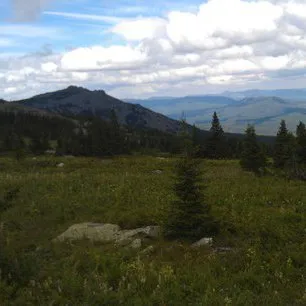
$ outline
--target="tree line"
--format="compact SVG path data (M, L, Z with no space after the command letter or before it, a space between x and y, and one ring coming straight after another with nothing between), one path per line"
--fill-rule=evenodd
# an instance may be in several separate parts
M12 112L0 111L0 152L15 152L17 159L27 153L42 154L48 150L55 150L57 154L69 154L79 156L108 156L138 152L142 153L163 152L175 154L181 152L185 144L180 134L176 135L146 128L132 128L128 126L121 126L118 121L115 110L111 110L108 122L97 117L77 117L69 118L58 116L50 116L21 112ZM267 166L269 158L273 158L273 165L277 168L284 168L289 167L297 169L306 162L306 130L305 125L302 121L297 126L295 135L288 131L285 120L281 121L274 143L268 144L259 141L254 126L250 125L246 128L244 137L235 137L225 133L216 112L214 111L209 132L202 131L195 126L191 127L185 122L185 129L197 157L213 159L240 158L243 169L259 172Z

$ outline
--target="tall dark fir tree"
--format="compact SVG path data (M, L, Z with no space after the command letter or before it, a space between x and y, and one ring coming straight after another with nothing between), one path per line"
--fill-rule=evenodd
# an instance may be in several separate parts
M216 159L224 157L225 153L224 151L225 149L225 141L224 132L219 120L218 116L216 112L214 112L211 125L210 131L210 135L207 141L206 152L207 150L207 155L209 158Z
M254 126L250 125L249 124L245 132L245 137L242 144L242 151L241 155L240 164L242 168L248 171L252 171L257 174L260 173L260 170L265 168L267 164L267 160L263 150L259 144L257 140L256 132Z
M285 120L281 120L280 126L276 137L274 148L274 166L278 168L284 168L285 166L289 161L294 153L295 148L293 147L295 146L294 141L294 136L288 131Z
M299 163L306 164L306 125L302 122L300 122L296 129L297 147L297 159Z
M184 154L177 163L175 168L176 180L173 188L176 198L171 204L169 214L165 226L165 236L174 239L182 239L193 240L198 239L206 235L210 235L216 233L218 229L217 223L214 219L211 213L211 206L207 203L203 193L203 186L201 186L201 181L200 162L188 154Z

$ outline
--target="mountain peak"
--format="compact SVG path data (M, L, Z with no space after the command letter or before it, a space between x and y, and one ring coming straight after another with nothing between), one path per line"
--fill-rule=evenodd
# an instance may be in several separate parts
M89 91L89 90L85 88L72 85L68 86L65 90L66 91L68 91L72 93L77 93L82 92Z

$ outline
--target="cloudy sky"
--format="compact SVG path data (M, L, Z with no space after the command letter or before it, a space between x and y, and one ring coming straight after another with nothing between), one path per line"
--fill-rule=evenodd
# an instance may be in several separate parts
M214 93L226 90L237 90L255 88L291 88L306 87L306 0L252 0L69 0L0 0L0 98L13 99L28 97L35 94L60 89L72 84L93 89L105 89L108 93L121 98L130 98L156 96L172 96Z

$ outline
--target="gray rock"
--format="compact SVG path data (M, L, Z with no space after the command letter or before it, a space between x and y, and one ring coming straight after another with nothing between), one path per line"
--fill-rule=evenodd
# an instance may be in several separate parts
M234 249L230 247L218 247L214 249L214 253L227 253L233 251Z
M57 241L74 240L88 239L92 241L110 242L116 240L118 232L120 231L120 227L118 225L110 224L83 223L81 224L76 224L68 228L69 229L56 238Z
M117 233L117 237L115 242L117 245L121 245L121 246L129 244L135 237L150 238L158 238L160 234L161 230L159 226L146 226L148 227L134 229L130 230L123 230Z
M66 165L64 163L60 163L58 164L57 165L58 168L62 168Z
M65 158L75 158L75 156L71 155L64 155Z
M202 246L207 246L207 245L211 246L213 242L213 238L209 237L211 238L206 238L208 237L204 238L203 238L196 242L191 245L192 248L198 248Z
M149 255L153 253L155 249L154 246L150 245L152 246L149 246L140 252L140 254L145 255Z
M135 249L140 249L142 245L142 240L140 238L136 238L138 239L133 240L131 244L129 246L130 248Z
M158 174L159 175L163 173L163 171L159 170L155 170L151 172L154 174Z
M113 242L119 246L125 246L130 245L134 241L138 239L151 238L157 238L160 234L161 230L159 226L148 226L143 228L139 228L130 230L121 230L119 226L114 224L90 223L84 223L80 224L76 224L68 228L68 230L63 233L54 240L58 241L73 240L88 239L92 241L109 242Z

